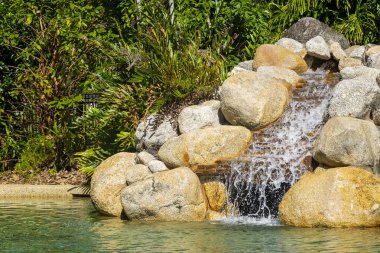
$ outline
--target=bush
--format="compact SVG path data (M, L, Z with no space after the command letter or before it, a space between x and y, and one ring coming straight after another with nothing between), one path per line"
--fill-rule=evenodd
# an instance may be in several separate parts
M272 23L280 32L301 18L309 16L317 19L333 27L346 36L347 39L351 42L359 44L363 44L372 43L376 41L380 42L380 2L376 0L361 0L357 1L347 0L324 0L318 1L302 0L278 1L272 6L275 6L275 14Z

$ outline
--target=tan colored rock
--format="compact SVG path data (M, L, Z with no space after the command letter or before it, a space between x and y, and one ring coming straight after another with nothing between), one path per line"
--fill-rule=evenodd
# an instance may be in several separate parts
M377 46L374 46L368 49L365 54L367 55L365 56L369 56L368 57L374 54L379 54L380 52L380 45L375 45Z
M330 46L330 52L332 56L334 59L339 61L347 57L347 55L344 50L343 50L338 42L331 41Z
M262 66L257 69L257 74L262 74L271 78L279 79L291 84L292 88L298 88L302 80L300 76L294 71L289 69L284 68L275 66Z
M282 38L276 42L275 45L277 45L287 49L298 55L303 58L306 56L307 52L305 46L301 43L293 39L287 38Z
M127 185L129 185L139 181L141 181L151 176L152 174L147 165L137 164L133 166L132 166L127 169L126 176L126 181Z
M199 221L204 219L206 214L206 206L202 191L202 187L197 175L188 168L182 167L171 170L155 173L152 177L126 187L121 191L121 200L126 217L130 220L168 221Z
M362 120L349 117L334 117L326 123L314 145L313 154L314 159L321 163L332 167L347 166L353 165L354 166L366 167L373 170L377 173L379 172L380 152L380 132L372 121Z
M253 64L253 69L257 69L261 66L276 66L285 68L293 70L298 74L300 74L307 71L308 67L306 63L303 58L289 50L280 46L268 44L264 44L259 47L256 51L256 53Z
M206 219L212 221L220 220L224 218L226 218L226 216L222 213L211 210L208 210L206 215Z
M364 66L357 66L353 67L348 67L341 70L340 73L342 79L359 79L364 81L368 83L368 85L372 85L377 86L376 83L377 83L377 79L380 75L380 69L377 69Z
M285 195L279 206L279 215L281 222L288 225L304 227L372 227L380 225L380 178L363 169L352 167L344 167L324 170L319 168L313 173L308 173L301 178Z
M253 134L246 128L239 126L216 126L195 130L177 137L171 139L161 147L158 153L160 160L164 162L168 167L173 168L184 166L188 166L191 167L201 165L211 165L215 164L219 161L228 160L238 156L247 148L250 143Z
M91 180L91 191L90 193L91 199L95 207L100 213L111 216L120 216L122 213L122 208L120 200L120 192L126 185L126 181L128 169L136 164L135 160L136 156L135 153L120 152L110 157L103 161L96 169Z
M222 182L218 181L211 181L203 183L203 186L211 209L215 211L221 211L224 206L226 202L227 197L226 196L226 188L224 184Z
M289 98L289 94L284 84L284 81L264 76L264 75L253 72L252 73L242 72L226 79L223 84L220 90L221 106L221 111L228 122L233 125L239 125L244 126L252 130L260 129L276 121L282 114L285 109Z
M341 70L347 67L350 67L363 66L362 61L357 59L346 57L348 58L344 58L339 61L339 65L338 66L339 70Z

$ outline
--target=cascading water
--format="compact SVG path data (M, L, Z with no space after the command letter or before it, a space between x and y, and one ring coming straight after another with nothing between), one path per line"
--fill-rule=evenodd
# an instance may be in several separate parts
M233 161L219 166L229 166L230 172L226 177L226 184L229 196L229 203L233 205L231 213L250 217L271 219L277 217L278 206L284 194L307 170L311 170L312 162L311 151L315 140L323 124L323 114L327 106L332 93L332 86L338 82L338 76L323 70L308 71L301 77L307 82L304 87L293 91L293 95L285 112L281 118L271 126L254 134L253 141L248 150L244 155Z

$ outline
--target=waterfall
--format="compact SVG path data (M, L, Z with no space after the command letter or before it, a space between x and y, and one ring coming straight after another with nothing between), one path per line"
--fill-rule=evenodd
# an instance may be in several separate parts
M254 133L252 142L247 152L240 157L221 166L229 168L229 172L226 176L226 182L229 198L229 204L233 206L231 213L249 217L271 219L276 218L280 201L287 190L308 170L312 170L313 164L311 153L313 145L323 124L323 115L332 94L332 88L338 81L338 76L319 69L315 71L310 70L301 76L306 82L303 88L294 90L292 97L282 117L272 125L264 129Z

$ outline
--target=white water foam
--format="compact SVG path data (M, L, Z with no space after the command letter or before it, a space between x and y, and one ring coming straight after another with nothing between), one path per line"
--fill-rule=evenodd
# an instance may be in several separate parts
M301 175L310 168L311 160L311 151L315 140L323 124L323 116L331 96L332 86L326 83L328 72L321 70L314 71L310 70L301 77L308 83L302 88L295 90L286 110L282 117L271 126L254 134L253 141L247 153L239 158L229 163L231 171L227 178L226 183L229 194L229 201L234 207L231 214L236 212L248 218L236 218L239 220L246 219L254 223L263 223L271 224L272 220L276 221L278 206L283 196L290 186L297 182Z
M263 217L259 218L255 218L246 216L233 217L231 216L229 217L228 217L217 220L217 223L229 224L236 225L247 225L266 226L282 226L278 219L274 218L267 218Z

